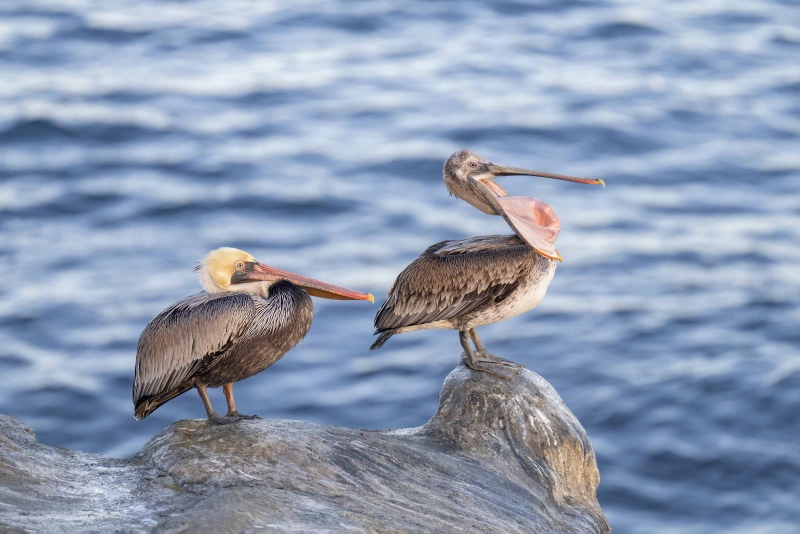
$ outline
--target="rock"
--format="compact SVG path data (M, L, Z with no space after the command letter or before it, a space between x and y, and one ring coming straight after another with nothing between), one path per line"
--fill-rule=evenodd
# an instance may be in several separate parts
M176 422L150 440L135 458L122 460L40 445L30 429L10 417L0 415L0 532L89 532L128 531L151 532L329 531L610 532L595 495L599 477L592 446L583 428L545 379L526 369L510 382L459 366L449 375L440 394L440 408L424 427L392 431L361 431L297 421L253 420L220 427L203 419Z

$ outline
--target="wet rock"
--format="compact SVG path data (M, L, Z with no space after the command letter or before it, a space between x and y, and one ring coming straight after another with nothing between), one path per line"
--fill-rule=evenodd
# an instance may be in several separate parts
M133 459L117 460L38 444L31 430L10 417L0 415L0 531L63 532L112 531L170 532L311 531L413 531L610 532L595 496L599 476L591 443L582 427L544 378L526 370L510 382L460 366L449 375L440 394L440 408L424 427L392 431L361 431L297 421L253 420L220 427L204 420L180 420L157 435Z

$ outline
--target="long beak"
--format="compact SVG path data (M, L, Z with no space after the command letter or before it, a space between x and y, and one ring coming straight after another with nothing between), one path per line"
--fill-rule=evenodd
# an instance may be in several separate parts
M272 281L283 279L304 288L310 295L329 299L340 300L366 300L370 302L374 302L374 295L367 293L363 293L306 277L263 264L256 262L252 264L252 270L247 272L243 277L243 281Z
M495 176L524 175L541 177L594 185L599 184L605 186L605 182L601 179L590 179L571 176L519 168L500 165L489 163L488 168L490 173Z

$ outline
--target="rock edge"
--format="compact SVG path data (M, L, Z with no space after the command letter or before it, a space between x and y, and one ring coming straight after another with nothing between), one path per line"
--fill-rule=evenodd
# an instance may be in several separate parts
M447 378L441 391L439 411L423 427L391 431L356 430L298 421L255 419L221 427L202 419L175 422L151 439L134 458L121 460L38 444L32 430L10 417L0 414L0 532L178 532L301 531L332 532L419 531L477 532L611 532L595 496L599 478L594 452L586 432L552 387L540 376L526 369L510 382L459 365Z

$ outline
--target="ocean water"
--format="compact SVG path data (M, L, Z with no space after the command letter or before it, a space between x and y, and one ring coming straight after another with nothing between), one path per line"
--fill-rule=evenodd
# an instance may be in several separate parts
M144 421L133 421L130 392L137 337L149 320L170 303L200 289L191 267L209 250L224 245L246 249L262 262L377 295L377 304L315 300L316 314L309 337L269 370L235 386L242 412L365 428L421 426L435 411L441 382L458 361L461 348L453 331L416 332L395 337L380 351L370 352L373 315L397 273L429 245L443 239L509 231L505 224L448 195L441 180L441 164L453 151L467 147L498 163L606 179L607 189L522 177L501 179L512 193L539 197L552 205L563 222L558 246L565 259L540 307L522 316L480 330L485 343L496 354L524 363L551 382L590 433L602 477L597 496L615 532L791 532L800 526L800 16L797 2L739 1L642 2L605 0L338 2L4 0L0 13L0 410L32 426L43 443L124 457L134 455L153 434L177 419L205 416L194 391L170 402ZM222 411L222 395L212 391L212 399Z

